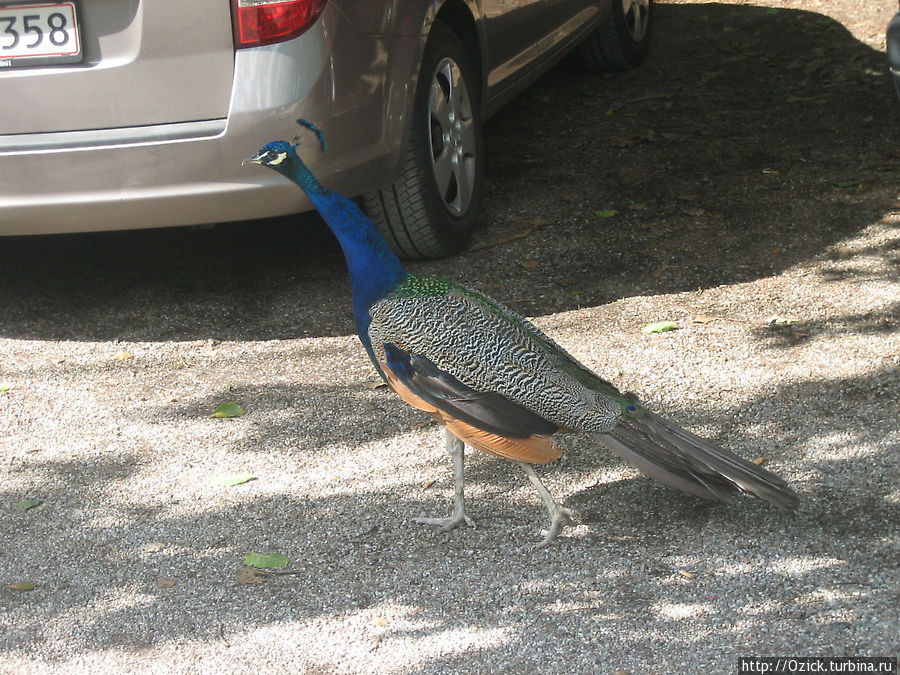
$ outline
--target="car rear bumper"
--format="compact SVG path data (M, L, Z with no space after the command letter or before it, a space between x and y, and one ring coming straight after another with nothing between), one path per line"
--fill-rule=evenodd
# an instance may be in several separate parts
M345 25L326 31L320 23L301 37L285 43L235 52L234 88L227 118L165 125L43 134L0 135L0 235L44 234L200 224L276 216L312 209L304 195L279 175L256 166L242 166L241 162L270 140L290 139L302 131L295 121L301 117L315 122L326 132L330 151L322 153L309 133L300 139L300 150L311 169L328 186L354 196L388 181L399 161L404 111L391 111L386 81L395 65L359 57L361 53L384 54L383 39L405 41L395 53L409 51L410 65L419 40L414 37L355 36L354 58L342 60L331 52ZM346 69L356 69L375 83L368 95L342 99L333 82L355 75Z

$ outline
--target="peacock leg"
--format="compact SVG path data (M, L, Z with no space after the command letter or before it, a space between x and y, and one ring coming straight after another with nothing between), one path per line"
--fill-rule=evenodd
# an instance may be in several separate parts
M531 465L522 461L514 460L523 469L534 486L548 510L551 520L550 529L541 532L545 537L535 548L542 548L548 545L562 530L567 525L573 523L575 512L556 503L546 488L542 483Z
M453 510L450 516L442 518L421 517L414 520L418 523L439 526L442 533L463 525L476 527L475 522L466 515L464 505L464 480L463 476L464 462L464 443L448 429L445 438L445 444L453 462L455 489Z

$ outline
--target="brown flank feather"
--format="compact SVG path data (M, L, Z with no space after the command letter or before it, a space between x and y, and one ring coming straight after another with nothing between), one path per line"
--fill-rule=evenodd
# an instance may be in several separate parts
M397 378L385 363L380 363L381 367L387 378L389 386L408 404L429 414L442 423L463 442L481 451L505 458L531 463L549 463L559 458L562 452L553 445L551 437L546 435L534 435L524 438L512 438L484 431L453 417L417 396Z

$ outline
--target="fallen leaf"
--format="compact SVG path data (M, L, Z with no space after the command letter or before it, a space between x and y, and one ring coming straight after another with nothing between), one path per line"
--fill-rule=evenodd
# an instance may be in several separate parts
M160 588L173 588L176 584L176 580L172 578L164 577L159 577L157 580L157 586Z
M238 584L256 584L263 583L266 577L265 573L257 569L250 567L243 567L238 572L236 576L236 580Z
M113 356L114 360L125 360L134 358L133 354L125 350L120 350Z
M13 509L20 511L26 511L40 505L44 502L40 499L34 498L30 498L14 504Z
M244 474L232 474L219 476L213 479L214 484L221 487L231 487L246 483L257 479L253 474L242 473Z
M692 322L700 324L705 324L710 323L719 319L719 317L712 316L706 315L699 315L692 318Z
M782 253L783 252L783 248L779 246L772 248L772 254L774 255L778 255Z
M665 274L672 269L677 269L677 267L666 263L664 263L652 271L652 275L657 278L661 277Z
M764 456L759 456L752 460L754 464L755 464L759 466L763 465L767 460L768 459Z
M607 209L605 210L598 210L593 213L598 217L606 219L614 217L618 214L618 211L613 209Z
M679 574L683 576L683 577L687 579L691 579L693 575L689 572L684 570L679 570Z
M374 380L363 383L365 387L372 390L380 388L386 386L386 383L382 380Z
M522 261L518 261L520 266L526 269L533 269L538 267L540 263L535 260L526 260Z
M266 569L282 567L289 564L289 559L285 556L279 553L262 554L254 552L251 552L245 555L245 565L256 568Z
M217 418L228 418L240 416L245 413L244 409L240 406L233 402L230 402L219 405L213 412L212 417Z
M765 320L769 325L780 326L785 326L790 325L794 322L792 319L782 317L774 315Z
M671 321L660 321L646 324L641 329L641 331L648 334L652 334L666 332L678 329L678 325L677 322Z
M427 489L434 485L436 481L435 479L428 479L422 484L423 489Z
M854 180L852 181L834 181L834 185L841 188L848 189L856 189L859 193L868 190L872 185L871 181L859 180Z
M697 217L706 214L705 209L693 207L683 209L684 213L693 216Z
M34 582L25 580L6 585L8 586L6 587L12 590L21 592L33 590L37 586Z
M1 384L0 382L0 393L4 393L9 391L12 387L12 385L6 382L2 382Z
M387 626L390 623L388 619L382 616L377 616L373 618L372 623L374 626L381 627Z

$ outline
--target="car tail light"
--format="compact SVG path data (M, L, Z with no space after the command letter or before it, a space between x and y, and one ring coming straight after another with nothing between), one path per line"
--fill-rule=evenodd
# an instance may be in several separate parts
M242 48L271 44L291 39L301 34L314 24L324 9L327 0L232 0L232 13L235 47Z

